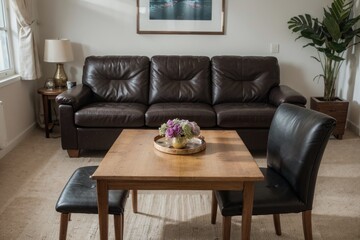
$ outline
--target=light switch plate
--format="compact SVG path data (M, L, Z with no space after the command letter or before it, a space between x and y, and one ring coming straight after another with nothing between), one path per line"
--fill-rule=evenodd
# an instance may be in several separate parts
M270 52L273 53L279 53L279 44L271 43L270 46Z

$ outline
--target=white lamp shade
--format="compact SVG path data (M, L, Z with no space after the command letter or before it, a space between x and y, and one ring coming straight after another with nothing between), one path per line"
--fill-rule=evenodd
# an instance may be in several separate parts
M68 39L62 39L58 40L50 39L46 39L45 41L44 54L44 61L47 62L61 63L68 62L72 61L74 59L72 50L71 43Z

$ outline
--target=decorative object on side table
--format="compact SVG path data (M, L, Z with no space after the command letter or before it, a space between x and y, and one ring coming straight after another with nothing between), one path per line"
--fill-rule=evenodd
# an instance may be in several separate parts
M55 84L54 79L50 78L46 80L44 86L46 89L53 90L55 88Z
M352 13L354 1L342 0L334 0L329 8L324 9L324 16L322 22L308 14L301 15L293 17L288 22L289 29L293 32L299 33L299 37L295 39L304 38L311 41L303 47L311 46L317 50L318 56L311 57L320 63L323 71L323 73L316 76L314 79L324 79L324 97L316 97L311 99L311 108L315 110L320 111L336 118L338 125L333 133L337 138L341 139L344 132L346 119L348 107L348 102L344 101L340 98L335 96L335 87L341 65L345 59L343 57L346 50L350 47L360 43L353 40L356 36L360 37L360 28L355 28L356 24L360 19L360 15L355 17ZM323 109L329 109L330 107L331 111L323 111ZM319 107L320 104L326 104L322 107ZM343 117L338 118L339 114ZM340 102L346 102L341 105ZM345 120L341 119L345 116Z
M68 79L63 66L63 63L73 61L73 58L74 59L70 41L66 39L54 40L56 39L46 39L45 41L44 54L44 60L45 62L56 63L57 65L56 71L53 78L54 78L55 83L56 87L62 88L66 87L66 83Z
M68 81L66 83L67 89L70 89L74 87L75 85L76 87L76 82Z
M200 128L196 122L191 122L187 120L177 119L169 120L167 122L162 124L159 129L159 136L156 136L154 140L154 147L160 151L172 154L191 154L199 152L206 148L206 144L203 137L200 134Z

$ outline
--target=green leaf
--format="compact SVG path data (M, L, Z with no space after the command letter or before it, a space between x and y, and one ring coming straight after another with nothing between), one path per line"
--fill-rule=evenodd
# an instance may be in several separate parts
M332 14L325 9L324 10L324 17L327 18L332 17Z
M310 57L312 58L321 63L321 62L317 57L313 56Z
M303 24L308 26L308 25L304 16L302 15L297 16L301 19L301 21ZM311 27L310 25L309 27Z
M293 17L288 21L288 28L294 32L298 32L300 33L300 37L296 38L297 39L303 37L307 39L312 40L315 38L315 42L319 42L319 39L323 38L322 37L322 31L317 19L316 18L312 18L309 14L304 14L306 15L301 15Z
M294 40L296 41L301 38L303 37L301 35L299 36Z
M341 34L339 26L335 19L332 17L328 17L323 20L323 23L327 30L330 34L332 38L336 41L340 38Z
M294 27L293 30L293 32L297 32L302 30L304 28L297 26L299 27Z
M347 20L349 21L344 21L343 28L342 26L342 31L343 33L349 31L359 20L360 22L360 15L355 18Z
M316 49L320 52L325 53L327 49L323 47L317 47Z
M327 44L329 48L330 48L338 53L340 53L346 50L347 46L347 44L345 42L341 43L332 42L328 42Z
M305 45L304 44L303 48L310 46L314 47L316 45L313 43L309 43Z
M312 28L312 23L313 25L312 21L312 18L310 14L305 14L305 15L307 22L308 26Z
M301 30L301 35L306 38L308 39L312 39L314 34L312 33L314 32L307 29L306 29L302 31Z
M332 60L335 61L339 62L344 60L344 58L337 56L329 52L325 52L326 57L327 57Z
M306 47L310 46L315 48L319 52L328 58L333 61L341 61L344 59L340 55L350 46L357 44L359 44L358 39L355 43L354 39L357 35L360 39L360 28L355 28L356 24L360 21L360 16L353 16L357 13L353 12L354 2L353 0L333 0L330 6L323 9L323 18L321 22L316 18L312 18L310 14L305 14L292 17L288 22L288 27L293 33L297 33L296 39L303 38L310 40L302 47ZM320 61L321 59L313 57L315 60Z
M318 82L322 76L323 78L326 77L322 74L320 74L316 75L313 79L314 82L317 78Z
M314 37L312 40L314 44L319 45L317 46L322 46L323 45L325 41L322 39L318 39Z

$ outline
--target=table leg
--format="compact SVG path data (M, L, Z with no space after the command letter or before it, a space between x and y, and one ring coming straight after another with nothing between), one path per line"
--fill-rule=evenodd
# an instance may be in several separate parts
M254 183L252 182L246 182L244 183L243 196L243 203L242 222L242 240L249 240L250 238L251 226L252 212L253 208L254 188Z
M48 119L49 123L52 123L52 115L51 102L52 100L48 98L47 104L48 106Z
M107 182L105 181L98 180L97 183L97 187L98 207L99 224L100 236L100 240L107 240L108 238L108 191Z
M42 97L43 103L44 119L45 132L46 138L49 138L49 108L48 97L46 95L42 95L43 99Z

